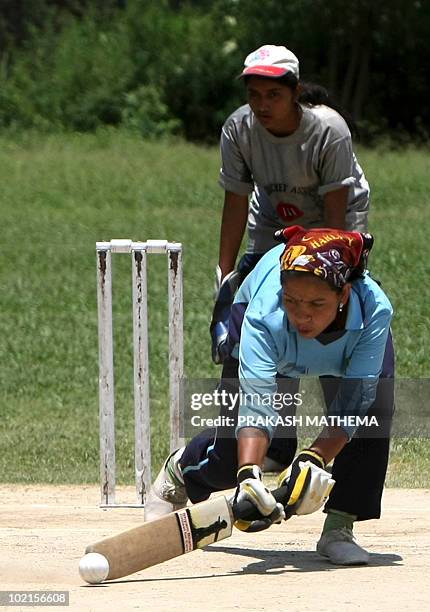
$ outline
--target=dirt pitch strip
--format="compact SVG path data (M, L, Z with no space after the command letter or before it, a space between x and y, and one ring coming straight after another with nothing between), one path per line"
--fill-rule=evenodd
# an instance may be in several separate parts
M97 486L32 486L0 485L0 591L34 590L69 590L70 608L54 606L44 609L93 611L140 610L160 612L285 610L289 612L324 611L430 611L430 490L385 490L383 519L359 524L356 529L360 541L371 553L370 567L336 568L313 552L323 518L321 514L297 518L260 534L248 535L235 531L232 537L203 551L197 551L117 581L96 586L85 585L78 574L78 563L87 544L142 523L141 509L122 509L102 510L98 508L99 494ZM120 493L132 499L133 489L125 489ZM16 606L0 609L27 610L34 608Z

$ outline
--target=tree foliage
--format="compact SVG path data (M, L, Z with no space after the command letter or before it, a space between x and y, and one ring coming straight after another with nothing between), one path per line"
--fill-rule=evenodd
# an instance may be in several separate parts
M91 130L102 124L125 124L147 136L181 131L188 139L211 140L216 138L223 120L245 98L236 77L247 53L264 43L285 44L300 57L302 78L326 85L331 93L359 124L366 137L387 133L427 140L430 121L428 68L430 51L427 41L430 24L429 0L393 0L380 6L369 0L360 0L347 4L340 0L266 0L263 4L258 0L38 0L0 0L0 125L5 126Z

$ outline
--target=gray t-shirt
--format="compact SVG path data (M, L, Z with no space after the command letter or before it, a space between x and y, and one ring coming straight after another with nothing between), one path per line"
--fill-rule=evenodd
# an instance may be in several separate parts
M367 231L367 222L369 203L369 186L352 150L351 134L345 121L336 111L326 106L301 106L303 112L299 127L292 135L277 138L261 125L248 105L244 105L235 111L227 120L222 128L221 143L222 166L220 173L220 185L227 191L242 195L251 194L248 222L248 254L265 252L276 244L273 238L273 232L281 227L296 224L311 228L324 226L323 195L344 186L349 186L346 220L346 230Z

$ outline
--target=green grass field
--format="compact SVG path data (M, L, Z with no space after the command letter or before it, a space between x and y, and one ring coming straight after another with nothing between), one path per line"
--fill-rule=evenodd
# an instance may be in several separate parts
M186 374L193 378L218 377L219 369L211 364L208 328L211 310L214 269L217 259L222 190L217 186L218 150L181 143L144 142L124 133L104 131L97 134L45 136L26 134L14 138L0 137L0 201L2 238L0 279L1 301L0 387L0 479L5 482L98 482L98 369L95 241L126 237L136 239L165 238L184 243ZM373 189L371 228L377 238L370 265L375 276L380 278L395 307L394 331L399 376L412 378L429 377L429 320L428 246L430 194L427 188L430 165L428 151L408 150L397 152L360 150L359 157ZM118 480L132 483L133 447L131 310L130 262L127 256L114 259ZM155 470L168 450L167 374L167 290L165 257L149 260L151 380L153 458ZM400 486L429 486L430 450L428 441L402 441L394 443L388 483Z

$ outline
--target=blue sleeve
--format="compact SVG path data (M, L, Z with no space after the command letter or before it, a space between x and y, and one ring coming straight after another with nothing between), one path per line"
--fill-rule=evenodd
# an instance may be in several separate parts
M252 288L252 284L254 275L253 271L249 274L248 274L241 284L235 296L234 303L249 303L251 299L253 293Z
M277 414L272 405L271 399L277 388L276 376L277 372L278 352L275 342L269 330L260 319L253 318L245 316L242 328L239 356L239 375L241 394L240 400L239 417L236 433L243 427L256 427L265 431L271 440L274 432Z
M346 416L353 416L364 417L375 400L376 396L378 381L381 371L392 314L392 309L384 305L376 309L369 324L364 330L350 357L348 358L345 373L338 390L337 394L328 411L329 415L341 417ZM358 427L342 426L350 440Z
M381 371L392 315L392 308L384 305L376 309L369 323L364 329L359 341L353 351L347 362L345 373L345 377L352 378L370 378L379 377Z

